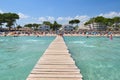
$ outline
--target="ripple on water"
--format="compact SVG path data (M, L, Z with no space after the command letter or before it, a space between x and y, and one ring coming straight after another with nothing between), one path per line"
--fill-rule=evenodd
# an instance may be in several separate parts
M43 53L51 42L52 41L53 41L55 37L46 37L42 38L41 36L41 38L31 37L1 37L0 42L0 80L25 80L25 79L28 75L32 69L39 58L40 57L41 57Z
M119 65L120 57L120 49L119 51L120 45L120 37L118 38L119 37L114 37L114 39L112 41L105 37L92 37L88 39L85 39L86 38L81 39L81 37L64 37L64 38L69 50L71 51L71 54L75 61L76 61L76 65L80 68L84 80L119 80L120 74L120 63ZM77 40L82 40L84 39L84 40L85 41L81 42Z

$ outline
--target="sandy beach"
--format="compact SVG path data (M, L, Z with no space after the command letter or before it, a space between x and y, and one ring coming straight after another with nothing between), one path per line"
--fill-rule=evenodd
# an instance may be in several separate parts
M21 36L37 36L35 37L44 36L58 36L56 35L61 36L107 36L107 37L111 35L114 36L120 36L120 34L119 33L115 33L114 35L114 33L110 34L82 34L78 33L70 34L65 34L65 33L61 35L60 34L50 33L34 32L10 32L4 33L6 32L2 32L1 31L0 36L12 36L16 37Z

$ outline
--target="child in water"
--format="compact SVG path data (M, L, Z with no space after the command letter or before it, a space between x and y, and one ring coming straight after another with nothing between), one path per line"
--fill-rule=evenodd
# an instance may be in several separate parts
M109 38L110 38L111 41L113 39L112 34L111 34Z

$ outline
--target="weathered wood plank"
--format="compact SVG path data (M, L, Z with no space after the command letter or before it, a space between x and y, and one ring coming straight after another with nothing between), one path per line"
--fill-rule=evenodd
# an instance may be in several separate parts
M38 61L37 63L31 72L26 80L82 80L82 74L81 76L80 71L75 64L75 61L71 58L71 54L70 54L68 49L62 37L58 37L58 35L55 40L50 44L48 48L43 55Z

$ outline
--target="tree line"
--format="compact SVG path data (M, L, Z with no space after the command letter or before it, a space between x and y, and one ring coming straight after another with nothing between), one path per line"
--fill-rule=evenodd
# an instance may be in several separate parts
M48 21L43 21L43 23L41 24L34 23L32 24L33 23L25 24L24 27L28 27L34 29L34 30L38 30L39 26L43 25L47 25L50 26L50 29L55 30L59 29L62 25L57 23L57 21L54 21L54 23L52 23Z
M20 28L23 26L17 25L16 20L18 20L20 18L18 14L14 13L0 13L0 27L1 29L3 25L4 25L9 28L10 31L11 29L11 28L15 27L13 28L17 27L15 28ZM31 28L35 30L37 30L39 27L40 26L43 24L46 25L50 26L50 29L54 30L58 30L62 25L58 23L56 22L58 21L54 21L52 24L50 21L45 21L41 24L33 23L29 23L24 25L23 27L27 27ZM70 19L69 24L73 24L71 25L76 24L77 24L77 26L80 21L76 19L72 20L71 21Z
M42 24L46 25L50 26L50 29L54 31L54 30L58 30L61 26L62 28L62 24L57 23L57 21L55 21L52 23L49 21L43 21L43 23L41 24L35 24L37 23L30 24L32 23L26 24L25 23L24 27L34 28L32 29L37 30L39 26L43 25ZM77 27L78 27L79 22L80 24L80 20L76 19L72 20L71 21L70 19L69 24L74 25L72 24L77 24L76 28Z
M9 30L11 30L11 28L15 27L13 28L17 27L15 28L21 28L22 26L21 25L17 25L16 20L18 20L20 18L18 14L14 13L0 13L0 27L1 29L3 25L4 25L9 28ZM36 30L40 27L38 26L44 25L42 24L46 25L50 26L50 29L53 30L58 30L61 26L62 28L62 24L57 23L57 21L55 21L52 23L49 21L43 21L43 23L41 24L33 23L29 23L24 25L23 27L28 27L33 29ZM77 24L77 27L79 22L81 22L77 19L73 19L75 20L71 20L70 19L69 24L74 25L72 24Z
M120 28L120 17L108 18L106 18L102 16L96 16L98 17L89 18L91 19L87 21L84 25L90 25L88 24L98 23L103 24L107 26L117 28L117 29ZM9 28L9 30L13 27L21 28L23 26L17 25L15 24L17 24L16 21L17 20L20 18L18 14L14 13L0 13L0 25L1 29L3 25L4 25ZM50 21L43 21L43 23L41 24L33 23L29 23L24 25L23 27L27 27L31 28L35 30L37 30L39 27L40 26L43 24L46 25L50 26L50 29L53 30L58 30L62 25L58 23L56 22L58 21L54 21L52 24ZM70 20L69 23L69 24L73 25L76 24L75 28L79 26L78 25L80 22L80 20L76 19L72 19L74 20Z
M106 26L111 27L118 29L120 28L120 17L106 18L102 16L96 16L98 17L94 17L87 21L84 25L87 25L95 23L106 25Z

